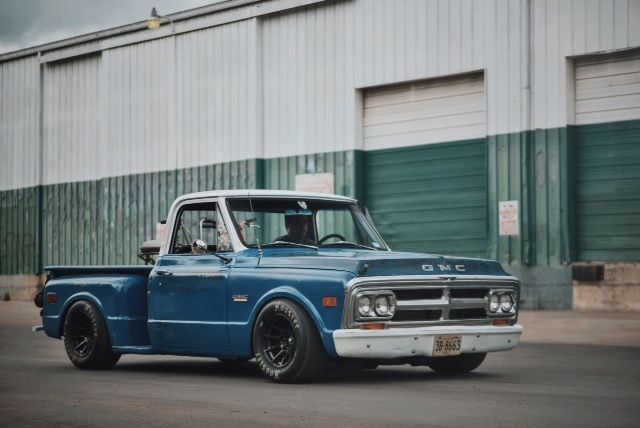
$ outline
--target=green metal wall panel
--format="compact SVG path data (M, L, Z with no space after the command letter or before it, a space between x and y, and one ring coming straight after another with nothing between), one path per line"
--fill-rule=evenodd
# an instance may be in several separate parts
M489 256L509 265L559 265L571 262L573 251L573 223L572 219L573 181L572 164L574 145L566 127L509 134L488 137L489 225L490 249ZM499 201L515 200L519 202L520 225L519 236L499 236Z
M531 135L525 132L492 136L488 137L487 147L488 151L487 159L488 165L488 196L489 256L508 264L529 264L531 260L531 235L529 213L531 204L529 191ZM517 200L519 204L520 218L520 226L519 235L513 236L499 236L499 201Z
M247 160L237 162L178 170L107 178L97 181L57 184L43 187L44 265L57 264L117 264L140 263L136 256L140 244L155 236L156 223L165 218L172 203L179 196L185 193L209 190L237 188L251 188L260 185L261 178L255 174L261 161Z
M39 211L38 207L39 199L39 189L35 187L14 190L0 191L0 274L35 274L38 270L38 239Z
M640 121L624 122L532 131L489 137L485 139L370 152L346 151L271 159L257 159L178 170L108 178L96 181L59 184L0 192L0 274L35 274L46 264L106 264L135 263L139 244L155 235L156 222L166 217L170 205L178 195L195 191L237 188L294 189L296 174L331 172L335 175L335 192L364 201L385 238L394 249L436 252L495 258L512 266L557 266L580 260L623 261L640 260ZM518 200L520 204L520 236L500 237L498 233L498 202L502 200Z
M534 230L535 238L535 264L542 265L562 264L571 262L569 235L566 212L562 212L569 202L570 195L568 189L567 163L569 150L569 144L566 127L557 129L535 130L533 137L533 183L532 187L534 204L532 215L535 226Z
M577 256L578 260L591 261L640 261L640 120L579 126L575 131L577 143L577 180L576 184Z
M365 152L365 203L387 243L394 249L482 257L486 257L488 245L487 226L487 147L485 139Z
M292 157L264 159L264 188L268 189L289 190L295 190L295 175L300 174L334 173L334 193L361 199L361 186L362 162L363 156L361 151L344 151L318 154L303 155ZM324 230L330 229L343 234L349 221L344 215L336 214L325 219ZM284 225L272 223L263 225L264 236L274 236L284 232Z
M342 151L280 158L265 159L263 164L264 178L263 184L265 189L295 190L295 175L300 174L334 173L334 193L342 195L357 198L361 197L361 190L359 176L362 172L362 151Z

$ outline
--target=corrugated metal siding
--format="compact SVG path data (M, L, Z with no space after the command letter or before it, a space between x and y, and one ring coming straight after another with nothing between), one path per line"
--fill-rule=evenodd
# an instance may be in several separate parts
M530 190L532 201L531 221L534 225L533 236L535 247L533 254L532 263L539 265L554 265L568 263L572 261L573 247L571 240L573 223L572 208L573 204L572 175L572 168L573 154L572 141L567 132L567 127L554 129L539 130L533 131L533 152L531 156L532 170Z
M183 35L177 37L177 134L173 144L177 153L176 168L185 168L205 164L213 164L259 157L258 139L258 107L256 34L257 19L252 19Z
M600 55L575 60L575 124L585 124L622 121L627 120L640 119L640 48L613 55Z
M640 45L640 31L632 23L640 21L640 6L632 0L578 2L532 1L532 22L528 23L528 1L363 0L326 3L259 18L252 18L185 34L105 50L99 63L97 84L94 80L95 61L81 58L51 66L51 73L60 72L61 84L48 89L48 101L61 94L57 102L67 109L81 104L98 85L97 102L84 113L92 115L97 107L99 121L69 128L69 122L48 122L52 127L46 138L58 145L77 144L80 139L91 140L97 125L96 146L86 141L80 146L73 168L48 168L46 184L188 167L258 157L277 157L363 148L358 122L361 112L359 88L486 69L487 130L490 136L529 129L562 126L567 122L568 89L566 56ZM28 110L37 111L37 64L34 58L2 63L2 70L30 66L28 74L21 69L4 75L3 94L21 93L21 85L13 84L21 78L30 79L27 97L3 96L3 109L14 113L19 102L29 104ZM20 122L6 121L2 142L24 129L34 134L22 148L37 149L37 123L21 128ZM38 181L14 179L13 163L3 170L2 188L26 187ZM19 174L34 174L28 166L20 163ZM528 110L530 90L535 109L531 115ZM50 84L54 78L46 69L45 80ZM75 79L84 86L69 90ZM99 154L99 161L82 151ZM529 27L533 38L529 55ZM527 67L531 58L531 77Z
M176 133L176 80L175 41L172 37L104 51L102 57L100 91L100 135L96 142L96 151L100 158L99 170L93 179L153 171L171 170L177 168Z
M640 120L614 123L581 126L576 128L577 148L577 260L596 261L640 261Z
M487 142L488 182L488 221L490 248L489 253L490 257L508 264L522 265L531 263L532 238L530 231L530 217L529 212L531 205L529 190L530 182L530 164L531 134L526 132L489 137ZM499 201L515 200L519 201L520 218L520 234L516 236L499 236Z
M623 49L640 46L640 3L636 0L601 0L579 1L533 0L531 15L532 44L531 59L531 73L532 121L530 129L563 127L568 123L573 123L572 64L567 57L617 49Z
M357 148L361 148L358 123L361 107L357 89L386 84L486 69L487 82L488 130L490 134L520 131L526 127L526 100L520 96L526 85L526 58L520 50L526 46L526 2L464 1L371 1L338 2L266 18L262 23L264 98L264 136L265 158Z
M486 126L484 81L482 73L468 76L420 81L409 84L387 86L379 88L369 89L364 92L364 115L363 126L364 150L371 150L412 146L478 138L483 138L486 134Z
M38 272L38 237L39 211L38 207L39 199L39 190L36 186L16 190L0 191L0 274L34 274Z
M92 180L100 178L176 169L256 158L259 153L258 140L256 58L256 20L252 19L177 36L106 50L102 54L51 64L45 70L44 122L45 126L45 169L44 184Z
M573 190L572 186L573 140L565 128L556 128L488 137L488 177L489 189L488 194L490 257L512 265L557 265L571 262L573 257ZM499 200L518 200L520 213L520 234L516 236L499 236Z
M352 151L326 153L264 160L264 177L263 184L265 189L295 190L295 176L299 174L334 173L334 193L356 198L361 198L361 192L357 186L362 180L358 178L362 170L362 152ZM345 231L347 222L351 220L340 214L325 215L325 223L321 226L321 230L332 230L340 233ZM277 236L280 231L284 232L282 224L273 222L263 225L264 232L263 236Z
M100 114L99 79L100 55L96 55L70 61L66 61L49 65L44 69L43 106L43 183L62 182L95 179L99 173L99 163L107 160L101 157L102 152L99 140L99 124Z
M39 64L34 56L14 61L0 63L0 190L23 188L38 185L40 178L40 169L39 165L40 151L39 143L40 123L40 85Z
M486 141L482 139L407 148L365 152L365 203L374 221L388 244L395 250L399 250L486 257L488 252L487 220L487 202Z
M283 158L264 159L264 177L263 184L265 189L295 190L295 175L300 174L311 174L328 172L334 174L334 193L355 198L360 196L357 187L357 176L361 170L361 154L353 151L324 153Z
M208 190L258 187L261 179L258 175L261 169L258 160L243 161L177 170L107 178L101 180L50 185L43 188L43 213L44 265L55 264L115 264L140 263L136 256L140 244L146 240L154 238L156 225L159 220L165 219L170 206L177 196L187 193Z

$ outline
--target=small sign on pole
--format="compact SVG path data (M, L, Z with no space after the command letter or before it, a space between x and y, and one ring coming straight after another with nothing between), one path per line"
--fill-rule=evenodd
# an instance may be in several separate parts
M499 201L499 236L515 236L519 235L519 211L517 199L512 201Z

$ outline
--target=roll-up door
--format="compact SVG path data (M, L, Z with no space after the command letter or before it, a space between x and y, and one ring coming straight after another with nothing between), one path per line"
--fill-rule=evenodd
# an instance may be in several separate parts
M485 103L483 74L428 81L367 90L364 93L365 198L365 203L387 243L395 250L414 251L485 257L487 253L487 195Z
M576 231L577 235L577 259L583 261L627 261L640 260L640 49L613 55L600 55L575 60L575 106L577 153Z

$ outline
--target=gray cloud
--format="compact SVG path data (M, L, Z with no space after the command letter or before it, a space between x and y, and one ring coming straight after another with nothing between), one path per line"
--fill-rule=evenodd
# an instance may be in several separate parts
M217 2L213 0L47 0L0 0L0 54L66 38L144 20L148 17L151 8L155 6L160 14L164 15Z

